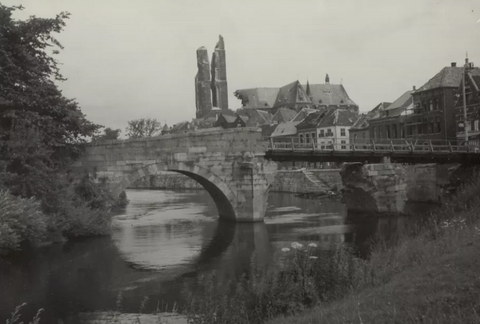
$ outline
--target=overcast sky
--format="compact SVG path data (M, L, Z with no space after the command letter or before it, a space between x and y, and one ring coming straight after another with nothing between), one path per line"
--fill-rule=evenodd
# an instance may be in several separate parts
M63 10L72 14L63 33L57 37L66 48L58 57L62 64L61 70L68 80L60 85L67 97L77 99L88 119L108 127L125 129L128 120L146 117L155 118L170 125L183 120L191 120L195 115L194 79L196 72L196 48L206 46L210 57L220 33L224 37L226 49L229 104L231 109L240 108L240 102L232 95L236 89L258 87L278 87L297 80L313 83L324 83L325 73L329 74L331 83L343 83L349 95L360 107L360 111L368 111L381 101L393 101L415 84L418 88L451 62L463 64L467 50L471 61L480 64L480 1L455 0L449 1L399 1L359 0L343 1L261 0L253 1L115 0L0 0L5 5L22 4L26 9L15 16L21 18L30 16L51 17Z

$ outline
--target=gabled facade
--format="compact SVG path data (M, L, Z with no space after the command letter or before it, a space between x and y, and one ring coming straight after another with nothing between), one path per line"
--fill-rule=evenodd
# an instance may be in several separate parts
M457 99L458 90L462 80L464 71L464 67L458 67L453 62L450 67L445 67L431 79L419 89L413 92L413 105L412 114L408 116L405 122L405 134L407 138L432 139L450 140L455 142L457 127L455 117L455 103ZM478 68L473 69L478 71Z
M339 150L348 148L349 140L349 130L358 118L358 114L356 112L345 109L329 109L310 114L300 123L296 127L299 140L300 143L309 144L316 144L319 149L331 148L331 144L337 144L333 147Z
M467 128L468 138L469 141L479 141L480 139L480 71L473 69L467 69L464 80L463 78L457 93L457 99L455 106L455 118L457 143L465 142L465 127ZM463 89L464 81L465 79L465 93L466 105L464 105ZM464 113L464 109L467 115L467 119L465 122Z
M368 120L370 133L370 138L375 139L392 139L405 138L405 120L408 113L410 113L413 106L413 99L412 97L413 89L404 93L392 103L385 108L378 110L374 115L374 117Z
M360 141L367 140L370 138L369 123L368 119L367 114L361 114L357 119L349 130L349 134L350 142L353 143L357 143Z
M225 129L238 127L237 126L237 115L231 116L233 115L220 114L218 117L217 121L215 122L214 127L221 127Z

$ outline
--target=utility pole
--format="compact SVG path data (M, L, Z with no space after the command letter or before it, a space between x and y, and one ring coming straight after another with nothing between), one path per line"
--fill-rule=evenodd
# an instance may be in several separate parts
M465 84L466 80L466 76L468 65L468 52L466 57L465 62L463 74L463 108L464 126L465 146L469 145L468 144L468 137L467 116L466 97L466 86Z

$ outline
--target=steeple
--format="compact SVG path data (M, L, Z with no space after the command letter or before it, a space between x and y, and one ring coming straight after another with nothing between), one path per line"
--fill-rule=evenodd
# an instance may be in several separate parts
M325 79L325 84L330 84L329 80L329 76L327 72Z
M311 99L309 100L312 100L311 90L310 87L309 82L307 79L306 92L307 96Z

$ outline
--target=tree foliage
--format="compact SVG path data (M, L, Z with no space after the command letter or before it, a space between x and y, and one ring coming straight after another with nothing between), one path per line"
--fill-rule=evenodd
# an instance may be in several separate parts
M121 132L121 130L119 129L113 129L108 127L104 129L104 133L94 137L93 140L95 141L112 140L116 140L118 139Z
M17 20L12 17L14 11L24 9L20 6L8 7L0 3L0 178L13 194L27 197L36 196L41 199L61 189L56 181L59 176L82 151L82 144L98 130L100 126L90 122L85 117L76 101L66 98L55 84L65 80L59 69L59 63L54 57L63 47L53 35L62 31L70 14L63 12L52 18L39 18L32 16L26 20Z
M157 135L161 130L161 123L157 119L147 118L140 119L128 121L128 125L126 129L126 135L130 138L139 138L152 137Z

